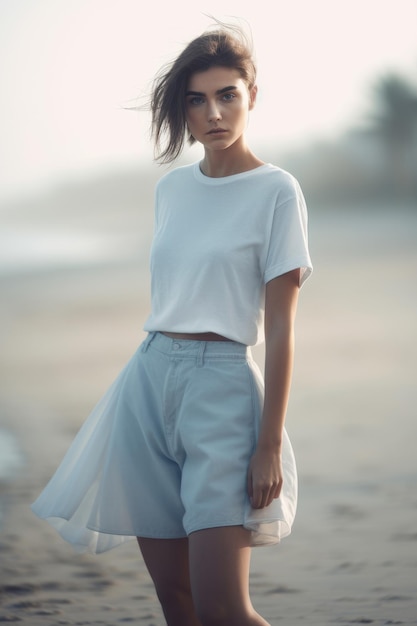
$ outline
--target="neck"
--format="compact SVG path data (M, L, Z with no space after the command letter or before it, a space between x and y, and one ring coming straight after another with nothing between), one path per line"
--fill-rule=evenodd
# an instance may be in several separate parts
M200 165L201 170L207 177L225 177L251 170L264 164L264 162L257 157L246 147L242 149L237 150L232 146L225 150L206 150L204 157Z

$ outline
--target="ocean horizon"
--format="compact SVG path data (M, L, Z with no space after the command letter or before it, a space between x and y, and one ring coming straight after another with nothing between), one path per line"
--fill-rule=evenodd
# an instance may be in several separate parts
M138 257L138 238L135 233L120 235L84 232L42 229L4 228L0 234L0 276L65 269L83 266L92 266L107 263L133 261Z

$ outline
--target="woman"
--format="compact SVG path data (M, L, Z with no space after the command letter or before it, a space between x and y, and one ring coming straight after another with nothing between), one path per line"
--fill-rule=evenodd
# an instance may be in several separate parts
M151 254L152 311L145 324L146 339L84 425L57 472L33 506L35 513L51 522L75 547L100 553L136 536L169 626L220 625L239 626L268 624L252 607L248 587L251 546L275 543L289 533L296 509L297 485L295 462L284 424L293 362L293 329L299 288L312 270L307 244L305 203L298 182L288 173L259 159L248 147L245 136L249 113L257 101L256 71L250 47L239 29L220 26L195 39L155 81L152 97L153 128L160 160L171 163L182 151L185 138L201 144L205 153L200 163L176 168L161 178L156 188L155 233ZM250 355L250 347L265 338L265 392L259 372Z

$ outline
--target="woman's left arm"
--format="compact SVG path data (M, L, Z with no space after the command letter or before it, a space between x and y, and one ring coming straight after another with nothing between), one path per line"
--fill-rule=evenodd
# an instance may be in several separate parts
M294 325L299 289L299 270L297 269L282 275L268 282L266 286L265 307L265 394L262 418L257 446L249 466L248 477L248 491L253 508L263 508L271 503L273 499L279 497L283 481L281 456L284 425L290 389L293 365L294 343Z

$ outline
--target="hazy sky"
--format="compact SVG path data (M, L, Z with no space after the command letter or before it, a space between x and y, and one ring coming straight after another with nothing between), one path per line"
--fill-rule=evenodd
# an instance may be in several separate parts
M185 43L202 32L210 23L207 13L227 21L229 15L247 20L252 30L259 69L259 102L250 122L249 137L254 148L266 141L278 147L301 143L317 137L332 137L349 127L368 109L371 85L378 76L392 70L417 79L417 0L253 0L194 2L187 0L148 2L141 0L0 0L0 195L49 183L57 178L145 158L152 158L147 132L149 120L148 114L127 112L122 107L132 99L146 93L155 72L161 64L175 56Z

